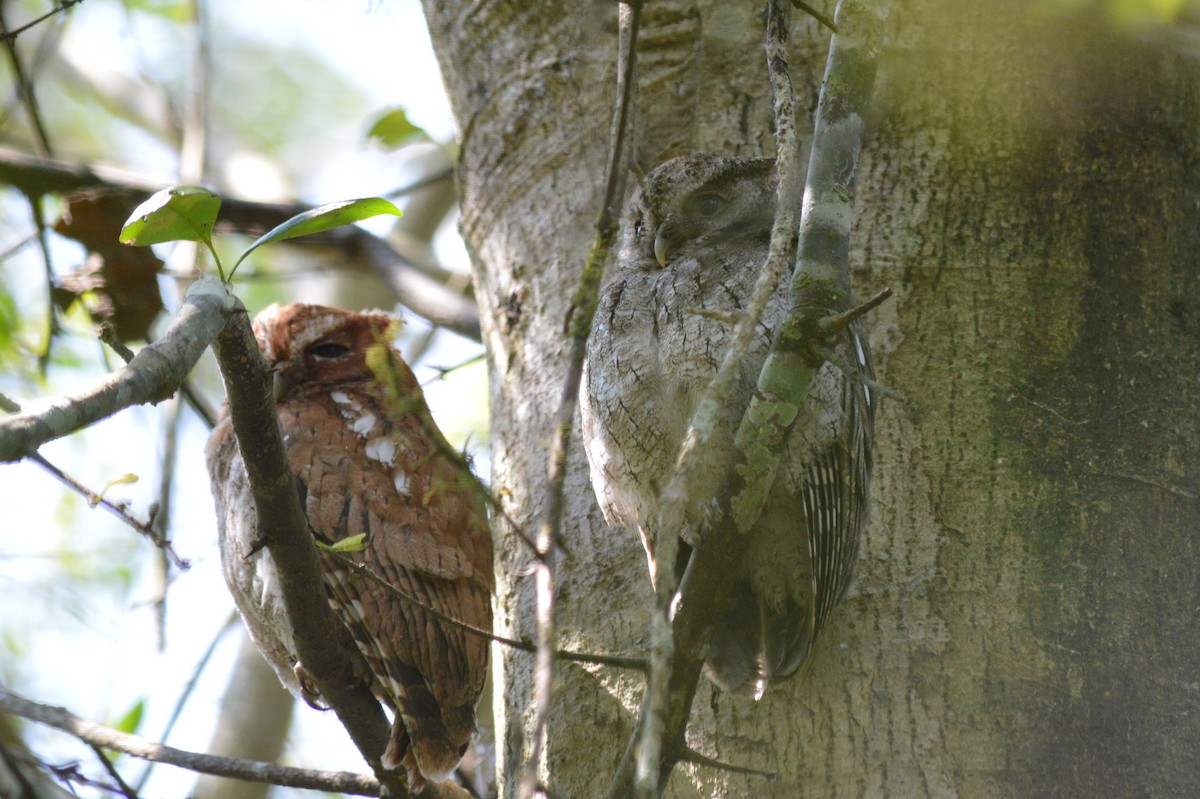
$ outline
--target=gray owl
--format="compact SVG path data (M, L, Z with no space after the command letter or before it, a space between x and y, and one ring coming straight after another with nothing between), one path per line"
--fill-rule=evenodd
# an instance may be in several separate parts
M732 342L733 320L748 301L766 256L776 201L774 160L691 155L670 160L651 171L630 201L620 256L602 291L588 348L581 405L584 440L597 500L609 523L638 531L651 562L659 493L670 479L683 436L700 397ZM744 548L744 558L735 577L730 613L717 624L704 669L721 688L732 691L752 683L759 696L768 682L795 673L851 580L868 501L875 396L869 386L870 369L867 345L851 327L832 344L841 366L826 362L817 375L762 514ZM786 279L770 301L737 384L738 403L749 402L775 329L787 313ZM683 544L677 570L681 574L690 550ZM703 508L712 506L713 497L693 497ZM704 511L688 515L702 528ZM860 374L847 378L843 366Z

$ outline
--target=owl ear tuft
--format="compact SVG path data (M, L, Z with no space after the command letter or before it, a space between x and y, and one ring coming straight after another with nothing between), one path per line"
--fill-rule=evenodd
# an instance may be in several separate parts
M406 324L400 316L376 310L362 313L368 320L373 330L381 342L389 343L395 339Z

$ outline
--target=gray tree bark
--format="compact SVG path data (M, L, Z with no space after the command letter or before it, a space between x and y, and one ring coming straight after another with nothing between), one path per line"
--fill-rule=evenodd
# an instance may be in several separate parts
M837 610L806 671L755 701L700 688L688 741L703 754L779 774L773 781L688 765L678 770L667 791L672 797L747 796L1184 796L1200 783L1200 628L1195 623L1200 583L1199 415L1200 401L1200 225L1196 224L1198 67L1154 38L1161 29L1119 30L1090 6L1067 16L1058 3L912 0L895 4L877 84L873 130L864 152L851 260L859 298L890 286L898 295L868 320L880 381L904 398L886 403L879 421L873 516L859 566L856 592ZM606 0L578 3L473 4L429 1L425 10L461 133L462 232L472 252L492 379L494 487L510 515L529 530L538 517L564 357L563 324L599 207L615 71L616 7ZM639 53L638 162L644 169L689 150L760 156L772 152L760 9L746 4L663 0L645 5ZM651 594L639 545L631 532L607 529L594 504L576 433L557 597L561 644L575 650L632 653L645 648ZM602 796L636 716L643 680L633 673L560 663L545 778L555 796ZM531 658L503 650L496 670L500 777L511 792L528 747ZM523 575L532 555L499 520L497 623L502 633L532 636L533 587ZM790 58L802 128L809 127L829 35L797 14Z

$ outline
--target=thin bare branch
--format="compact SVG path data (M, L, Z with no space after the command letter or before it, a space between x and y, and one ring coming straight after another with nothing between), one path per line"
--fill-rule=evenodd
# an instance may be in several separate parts
M163 422L159 480L156 504L157 511L153 519L153 528L158 535L165 539L170 529L173 508L172 493L177 457L179 426L183 405L178 395L167 401ZM155 565L155 596L153 604L156 621L157 645L160 652L165 651L166 643L167 595L171 576L171 563L164 554L157 559Z
M765 779L773 779L778 775L774 773L727 763L704 755L690 748L686 747L679 761L708 767L716 770L761 777Z
M384 197L388 199L393 199L407 195L452 178L454 173L454 167L450 166L423 177L386 193Z
M168 764L193 771L253 782L263 782L280 786L330 791L363 796L379 796L379 783L369 776L342 772L327 772L285 767L263 762L242 760L180 750L80 718L64 708L37 703L0 687L0 712L23 718L61 730L88 744L122 752L140 759Z
M207 113L211 59L209 48L211 37L207 28L205 5L197 0L192 0L187 5L191 23L188 30L191 41L191 52L187 64L186 92L180 147L180 179L182 183L197 185L204 181L206 171Z
M44 377L49 363L54 343L60 332L60 327L53 297L55 277L47 227L45 222L42 197L27 196L36 233L36 238L41 255L45 280L46 301L45 310L47 319L45 327L45 338L43 346L38 355L38 371Z
M23 60L16 47L15 40L16 34L10 34L4 14L4 6L0 3L0 38L8 55L19 98L27 116L33 136L33 142L40 155L48 158L53 154L46 127L42 118L36 94Z
M832 33L838 33L836 25L832 19L802 0L790 0L793 6L802 11L814 19Z
M159 532L154 525L155 515L152 507L150 520L142 521L128 512L124 505L114 503L93 492L53 464L37 452L29 457L42 468L65 485L85 498L91 507L101 506L115 515L125 523L147 537L182 570L190 568L189 562L179 556L173 549L168 539ZM6 396L0 395L0 409L10 414L17 414L21 409L20 405Z
M537 653L536 645L528 641L508 638L469 624L434 608L411 594L386 581L365 563L355 561L341 553L330 551L329 555L357 574L375 583L386 591L421 610L429 616L467 633L516 650L531 653ZM603 655L580 653L564 650L555 650L555 659L596 665L600 665L646 672L648 664L645 658L614 655Z
M110 347L127 366L132 361L136 354L123 342L117 336L115 326L106 323L99 326L98 335L100 341Z
M435 382L443 380L450 374L458 370L484 361L486 357L484 353L480 353L451 366L435 366L428 364L424 364L425 367L435 370L437 374L436 376L427 380L420 385L424 389Z
M46 13L15 29L0 31L0 38L10 44L15 42L18 36L35 27L49 19L57 15L64 13L73 6L82 2L82 0L63 0L60 4Z
M87 744L93 753L100 762L122 795L129 799L138 799L136 791L128 785L118 772L109 758L101 748L94 744Z
M596 223L596 233L588 253L566 323L571 346L560 400L543 503L543 514L536 537L538 560L535 571L537 642L534 677L533 720L530 734L531 747L518 790L519 797L531 799L543 790L540 775L544 771L547 729L552 704L554 665L556 650L554 552L560 540L568 450L576 416L586 346L597 304L603 270L618 231L620 211L628 171L627 136L636 86L634 75L641 2L620 4L616 98L610 130L609 154L602 204Z
M218 644L229 630L238 622L238 615L235 611L230 613L226 621L212 638L194 668L191 676L184 686L163 729L161 739L165 742L169 737L196 685L200 677L211 661ZM135 787L140 792L149 778L155 766L152 760L139 777Z

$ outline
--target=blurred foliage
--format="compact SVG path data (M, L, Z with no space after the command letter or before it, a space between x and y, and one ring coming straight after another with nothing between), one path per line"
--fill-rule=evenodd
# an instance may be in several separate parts
M6 291L2 283L0 283L0 368L11 369L21 362L21 355L18 334L20 319L15 301L11 295Z
M145 699L141 698L118 720L111 724L114 728L127 733L132 734L136 733L140 730L145 710Z
M264 43L231 36L214 59L211 90L210 131L216 146L212 150L245 148L273 154L292 170L299 173L311 168L315 159L319 160L327 144L323 138L332 120L352 120L360 118L369 102L365 94L310 51L297 47L267 47Z
M1041 10L1077 13L1086 13L1101 16L1117 29L1133 30L1176 23L1186 15L1200 13L1200 4L1195 0L1037 0Z
M389 149L395 149L414 142L426 136L425 132L409 120L407 113L403 108L397 107L388 109L382 112L371 121L366 134L367 139Z

